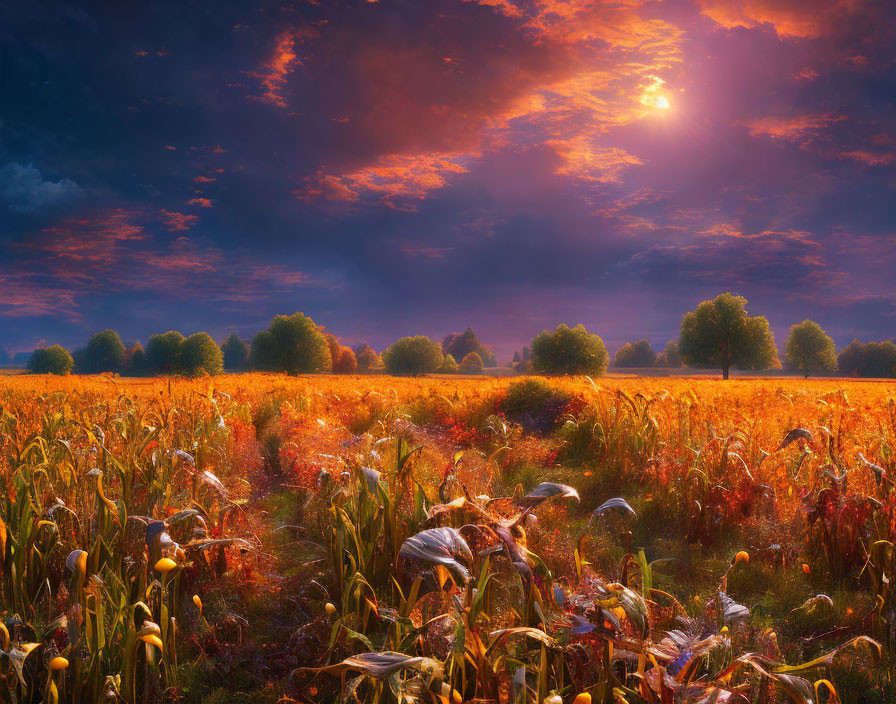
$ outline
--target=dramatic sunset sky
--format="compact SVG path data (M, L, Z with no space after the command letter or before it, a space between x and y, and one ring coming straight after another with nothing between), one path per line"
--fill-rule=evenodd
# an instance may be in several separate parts
M646 336L658 347L676 336L682 313L725 289L748 297L750 313L767 315L782 345L789 325L811 316L842 345L853 339L891 339L896 333L896 6L891 0L407 0L56 2L0 0L0 346L26 351L42 340L77 348L96 330L113 326L127 342L171 329L251 336L278 314L304 311L348 343L366 340L378 349L406 334L442 335L472 325L503 360L545 327L583 322L611 347Z

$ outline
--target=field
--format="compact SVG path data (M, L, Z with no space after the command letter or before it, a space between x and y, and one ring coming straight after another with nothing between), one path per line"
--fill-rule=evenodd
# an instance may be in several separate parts
M896 533L896 384L845 380L628 378L534 380L248 375L193 379L0 376L0 567L1 701L47 702L396 702L644 702L895 702L896 599L891 589Z

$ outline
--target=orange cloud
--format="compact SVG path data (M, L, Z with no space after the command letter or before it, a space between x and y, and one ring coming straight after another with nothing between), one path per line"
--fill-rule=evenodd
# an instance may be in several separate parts
M430 154L402 155L394 154L383 156L374 164L339 176L324 174L309 188L296 194L305 199L319 195L329 199L353 202L359 200L361 193L370 194L391 207L398 209L414 209L413 202L421 199L430 191L444 187L452 175L467 173L468 169L460 162L468 159L470 155L444 154Z
M15 275L0 275L0 316L64 315L77 320L80 299L97 292L149 291L199 300L258 301L289 293L298 286L322 285L303 272L278 264L253 263L242 253L227 253L202 241L182 236L170 242L158 242L148 235L150 227L168 227L170 215L182 215L163 210L159 213L119 209L63 219L54 226L40 231L16 247Z
M197 215L190 215L172 211L163 210L161 212L168 230L172 232L179 232L186 231L193 227L198 219Z
M28 275L16 275L6 276L0 275L0 317L58 316L63 315L72 320L78 320L75 290L50 286Z
M856 150L852 151L845 151L840 154L841 157L855 160L870 166L887 166L896 163L896 153L890 152L874 152L863 150Z
M187 204L205 208L212 208L213 206L210 200L207 198L196 197L187 201Z
M745 122L739 124L747 127L751 136L765 136L779 140L806 143L833 124L846 119L844 115L832 113L810 114L792 117L767 117Z
M580 179L604 183L617 183L621 181L621 172L627 167L643 164L641 160L622 149L609 147L596 147L588 135L580 135L566 140L548 140L545 144L556 152L564 162L554 173L576 177Z
M697 0L702 12L724 28L743 27L755 27L767 24L772 25L779 35L800 38L820 37L829 33L836 27L835 14L841 12L854 12L866 3L862 0Z
M263 90L262 94L258 99L282 108L287 107L287 102L284 92L288 76L293 71L297 65L301 65L296 46L299 41L310 35L308 31L298 30L288 30L281 33L276 37L275 46L272 57L264 64L261 71L248 73L259 81Z
M629 124L657 112L656 104L644 100L645 91L655 90L667 80L660 77L681 62L682 30L655 15L657 6L645 0L606 1L584 0L538 0L528 3L499 0L477 0L507 19L515 40L522 43L512 72L501 62L481 68L476 76L492 74L489 85L465 77L472 60L463 54L446 63L444 47L434 46L430 55L416 47L408 49L363 38L352 61L364 93L364 108L352 117L350 130L366 150L379 150L360 163L324 168L312 184L294 193L304 200L371 201L404 208L461 175L479 158L498 149L549 145L564 162L554 172L559 176L597 183L618 181L624 168L641 164L638 157L602 144L602 137L613 128Z

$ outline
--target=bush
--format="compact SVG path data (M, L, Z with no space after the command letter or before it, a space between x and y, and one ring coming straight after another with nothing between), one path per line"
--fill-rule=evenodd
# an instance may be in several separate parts
M482 372L484 367L483 361L479 354L475 352L471 352L462 359L459 369L462 373L469 374L478 374Z
M355 353L358 371L367 371L378 368L383 364L379 354L366 343L355 347Z
M507 419L524 427L527 431L548 432L556 427L570 398L568 394L554 388L544 380L532 378L514 382L510 385L501 404L501 409Z
M842 374L850 376L880 378L896 376L896 345L890 341L861 343L854 340L842 350L837 357L838 366Z
M450 354L445 354L442 364L437 371L446 374L457 373L459 369L458 365L454 357Z
M141 345L136 342L126 349L123 365L123 374L130 376L143 376L146 372L146 360L145 353Z
M601 337L588 332L582 324L573 328L561 323L553 333L545 331L536 336L531 345L531 369L538 373L561 375L584 374L599 376L605 373L609 362L609 356Z
M150 336L146 350L146 370L148 374L153 375L176 372L181 345L184 340L183 335L175 330L169 332Z
M672 340L667 343L663 352L658 355L654 366L666 368L679 368L682 366L679 351L678 341Z
M428 337L420 335L418 336L401 338L390 346L383 354L383 360L387 373L395 375L410 375L415 376L436 371L443 362L443 355L440 346Z
M81 350L78 356L78 371L90 374L109 372L120 372L123 366L125 355L125 348L118 333L110 329L92 335L85 349Z
M530 349L528 346L524 346L521 351L514 352L512 363L512 367L517 374L526 374L529 370L531 358L530 357Z
M340 345L338 355L333 361L333 372L338 373L349 374L354 373L357 369L357 360L354 351L349 347Z
M626 343L617 351L614 360L614 366L624 368L638 368L653 367L656 363L656 354L652 347L647 339L643 339L633 343Z
M28 364L28 368L32 373L41 374L68 375L72 370L75 363L72 356L66 349L59 345L53 345L51 346L34 350L29 359Z
M243 369L247 366L249 357L249 347L244 340L235 333L231 333L221 345L221 349L223 357L223 368L229 370L239 370Z
M223 358L222 351L207 332L198 332L185 339L180 347L177 365L177 369L186 374L193 376L201 375L203 372L210 375L220 374L223 370Z
M471 353L477 353L483 362L484 366L495 367L497 363L493 355L488 348L481 343L472 328L468 327L464 333L451 333L443 340L442 347L443 354L450 354L456 359L463 359Z

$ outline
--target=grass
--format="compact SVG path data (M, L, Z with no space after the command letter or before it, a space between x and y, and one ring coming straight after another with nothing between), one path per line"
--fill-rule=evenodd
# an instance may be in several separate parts
M122 701L369 701L565 701L587 692L594 701L748 701L832 701L826 679L844 702L893 701L892 651L896 604L886 579L893 573L896 384L835 379L572 378L537 381L482 377L283 376L248 374L191 380L5 375L0 380L0 472L7 490L0 498L3 573L0 608L7 633L0 658L11 701L96 701L110 692ZM636 515L617 507L593 516L591 511L613 497L624 498ZM833 603L814 611L802 605L820 593ZM796 427L810 432L788 445L781 442ZM65 669L48 669L57 655L69 662ZM749 562L731 563L738 551L749 552ZM170 573L159 569L162 556L174 562Z

